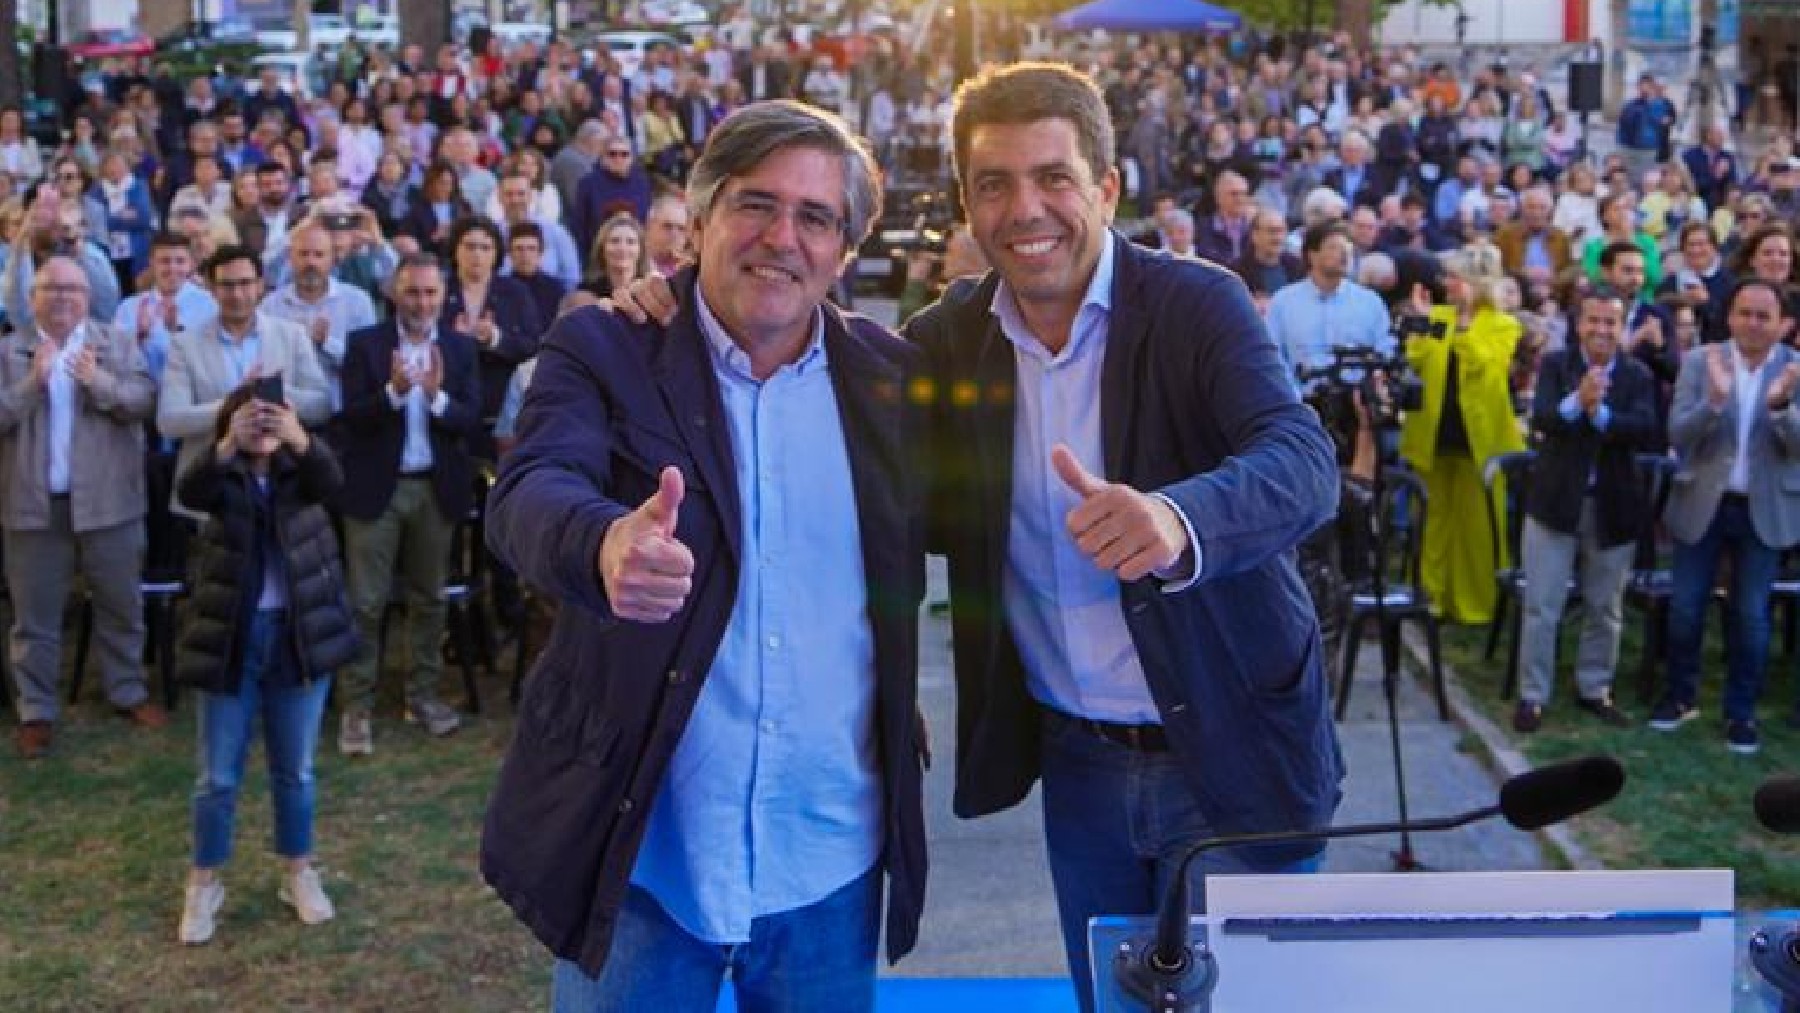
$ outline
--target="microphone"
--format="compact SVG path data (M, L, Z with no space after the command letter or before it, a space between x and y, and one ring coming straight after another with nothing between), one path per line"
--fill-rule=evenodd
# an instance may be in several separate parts
M1781 1013L1800 1013L1800 930L1783 930L1775 926L1767 926L1753 933L1749 945L1751 962L1762 977L1782 998ZM1800 775L1772 775L1757 788L1753 798L1753 806L1757 819L1765 829L1778 834L1800 834Z
M1615 799L1625 784L1625 773L1618 761L1607 755L1566 761L1516 775L1503 784L1497 804L1449 816L1426 820L1376 823L1314 829L1229 835L1203 840L1187 848L1159 909L1153 942L1139 955L1123 947L1113 962L1118 981L1127 994L1157 1013L1180 1013L1209 994L1218 976L1210 953L1202 946L1188 947L1188 869L1195 858L1208 851L1235 846L1323 840L1411 832L1447 830L1499 816L1520 830L1535 831L1595 808Z

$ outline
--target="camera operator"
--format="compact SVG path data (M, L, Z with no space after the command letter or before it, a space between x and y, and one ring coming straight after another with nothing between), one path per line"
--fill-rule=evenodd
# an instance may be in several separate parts
M1430 506L1424 532L1421 581L1448 621L1482 625L1493 619L1495 552L1488 530L1480 462L1500 453L1525 449L1513 408L1508 376L1521 329L1517 320L1493 306L1490 278L1479 255L1464 249L1446 260L1445 288L1448 305L1430 306L1418 288L1411 313L1428 318L1427 334L1405 340L1405 358L1421 378L1424 386L1421 410L1407 413L1401 433L1401 455L1424 479Z
M1555 647L1571 579L1578 572L1584 618L1575 667L1579 707L1608 725L1624 727L1630 722L1612 701L1611 689L1622 627L1622 599L1637 540L1652 514L1635 470L1634 455L1657 446L1656 382L1648 367L1622 349L1627 300L1616 291L1602 288L1582 295L1576 307L1578 342L1545 357L1535 392L1532 423L1538 450L1523 528L1520 562L1526 578L1521 639L1522 683L1512 725L1520 733L1537 732L1553 687Z
M964 277L979 278L987 273L989 265L964 224L953 225L945 236L942 250L935 250L928 246L909 251L907 263L906 285L898 302L897 320L903 323L919 310L939 299L951 282Z
M1393 347L1388 310L1378 295L1347 277L1353 251L1348 229L1340 222L1327 222L1307 228L1301 247L1309 271L1305 278L1279 290L1271 300L1266 320L1269 332L1297 369L1313 373L1331 364L1334 346L1356 346L1380 351L1384 355Z

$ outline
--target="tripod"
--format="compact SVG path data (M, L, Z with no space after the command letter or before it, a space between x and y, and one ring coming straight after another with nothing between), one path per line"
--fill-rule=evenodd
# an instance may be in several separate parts
M1398 820L1402 826L1398 848L1392 855L1395 871L1421 871L1424 867L1415 856L1409 831L1405 829L1409 822L1408 801L1398 707L1401 637L1399 621L1388 616L1387 570L1389 534L1393 521L1394 505L1388 498L1386 465L1376 468L1373 492L1376 509L1372 522L1376 566L1372 577L1375 602L1374 617L1379 632L1383 673L1382 680L1397 798ZM1411 505L1417 510L1422 500L1415 500Z

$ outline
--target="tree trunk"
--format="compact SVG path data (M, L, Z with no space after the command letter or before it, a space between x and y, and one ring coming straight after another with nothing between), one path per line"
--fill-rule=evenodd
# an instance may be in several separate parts
M1353 45L1356 49L1365 51L1369 50L1378 5L1372 0L1341 0L1337 5L1336 29L1350 32Z
M23 71L17 45L8 44L0 47L0 107L22 107L24 90ZM16 0L0 0L0 25L12 26L17 24L18 5Z
M449 40L450 26L447 15L447 6L444 0L399 0L398 7L402 44L419 44L426 48L428 65L432 63L431 53L440 45Z

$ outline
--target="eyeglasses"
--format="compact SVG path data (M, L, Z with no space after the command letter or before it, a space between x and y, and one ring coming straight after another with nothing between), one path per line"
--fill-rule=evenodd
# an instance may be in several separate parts
M614 151L607 151L604 157L611 158L628 158L632 157L632 152L628 150L618 150Z
M808 241L817 242L844 235L845 219L833 210L814 202L801 202L792 212L798 233ZM757 192L742 192L732 196L725 206L730 214L760 232L768 228L783 212L783 204L771 195Z
M81 174L77 172L60 172L55 175L58 181L80 181L82 178Z
M37 286L37 289L50 295L57 296L85 295L88 291L88 286L74 283L46 283Z

